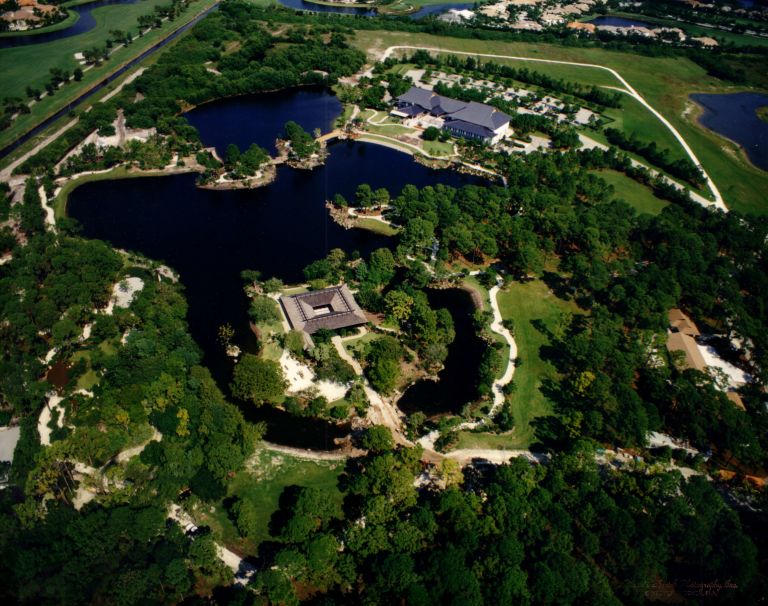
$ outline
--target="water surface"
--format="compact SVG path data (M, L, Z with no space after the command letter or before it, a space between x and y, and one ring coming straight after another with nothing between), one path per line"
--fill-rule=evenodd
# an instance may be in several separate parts
M419 381L406 390L398 403L398 407L408 414L418 411L424 412L428 417L448 413L459 414L464 405L475 400L477 396L478 365L487 344L477 335L473 320L475 308L471 295L466 291L454 288L445 290L427 290L430 306L435 309L447 307L453 319L456 335L454 342L449 346L444 368L438 374L438 381L426 379Z
M762 169L768 171L768 123L759 118L756 112L761 107L768 106L768 95L760 93L748 93L716 94L694 94L690 97L705 109L699 120L702 125L733 141L742 147L753 164Z
M276 276L288 283L303 281L302 268L336 248L367 255L378 247L393 246L391 238L356 229L346 230L331 220L324 202L338 192L351 199L359 183L368 183L374 188L385 187L395 196L407 183L420 187L442 183L456 187L485 181L450 171L433 170L414 162L410 156L378 145L352 142L332 143L326 165L313 171L302 171L280 166L275 183L253 190L210 191L196 188L193 174L86 183L71 193L67 213L82 224L84 236L107 240L117 247L137 251L152 259L163 260L179 272L189 306L188 319L191 334L203 350L206 363L223 386L230 380L232 363L216 339L218 327L229 322L237 332L234 341L247 351L253 351L256 344L247 322L247 303L240 274L243 269L257 269L266 277ZM298 90L230 101L212 104L194 118L204 133L214 124L224 128L233 123L243 125L238 143L244 148L253 142L265 145L277 136L284 118L306 121L333 119L324 108L336 98L325 92ZM329 447L328 440L339 432L337 428L312 421L298 421L268 407L257 410L249 406L245 412L254 420L263 419L270 423L267 439L308 447ZM265 111L252 129L242 122L243 111L261 112L279 97L283 102L276 109L280 119ZM215 143L203 135L206 146ZM459 314L454 317L458 327L462 320Z
M284 124L290 120L296 121L310 134L318 127L323 133L331 132L335 119L341 114L342 106L338 99L321 87L297 89L223 99L202 105L187 113L185 117L199 132L202 140L208 146L214 146L222 157L228 144L235 143L243 152L251 143L256 143L274 155L276 138L280 133Z
M607 16L601 16L587 22L599 26L633 27L640 27L653 28L655 25L643 21L619 17Z

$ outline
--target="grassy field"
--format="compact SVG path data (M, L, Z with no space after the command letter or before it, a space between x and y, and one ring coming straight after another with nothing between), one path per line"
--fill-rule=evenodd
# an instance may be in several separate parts
M167 4L166 0L143 0L131 5L113 5L101 7L92 11L97 23L95 28L81 35L45 43L5 49L0 49L0 68L3 74L3 95L26 98L25 90L28 85L42 90L49 79L49 69L55 67L71 71L79 65L73 54L95 46L103 46L109 36L109 30L117 29L137 31L137 19L139 15L152 13L155 6ZM8 144L50 115L71 103L84 92L178 28L192 20L196 15L213 5L218 0L195 0L183 15L171 23L165 22L161 28L153 30L127 47L121 47L101 66L86 71L81 82L71 82L63 86L52 96L45 96L31 107L32 112L16 119L11 127L0 134L0 147Z
M626 176L621 172L610 170L603 170L599 171L592 171L614 187L615 191L615 197L623 200L635 209L638 213L645 214L656 215L660 213L669 203L658 198L654 195L651 189Z
M355 223L356 228L364 229L385 236L394 236L400 231L390 225L378 220L370 218L363 217L357 219Z
M109 31L117 29L138 32L137 20L140 15L153 13L154 7L166 4L166 0L141 0L133 4L109 5L94 9L92 13L96 21L96 26L91 30L80 35L45 43L4 49L0 50L0 63L3 67L5 95L25 97L25 87L29 85L43 89L49 78L49 68L56 67L70 71L79 66L73 54L95 46L103 46L110 36ZM140 43L136 41L134 48Z
M729 207L745 212L768 214L768 202L763 193L768 190L768 173L753 167L735 145L701 127L696 123L697 112L692 110L688 95L694 92L735 92L739 90L707 75L703 69L686 58L653 58L599 48L576 48L545 44L470 40L401 32L361 31L356 33L355 45L377 57L387 47L395 45L410 45L434 47L457 51L512 55L526 57L597 64L615 69L678 129L695 152L721 191ZM650 116L646 126L640 114L635 123L647 132L660 132ZM588 69L568 66L548 66L568 70L572 76ZM590 76L590 82L598 78L611 77L608 73L593 69L600 76ZM530 68L544 71L544 64L529 64Z
M286 487L291 486L313 487L326 491L330 499L340 505L343 498L337 487L337 479L344 466L343 462L329 461L316 462L300 459L267 449L260 449L249 462L246 470L239 472L228 486L227 499L248 499L256 505L261 514L256 533L245 539L240 538L236 528L226 509L223 501L214 506L212 513L206 513L198 521L209 525L221 537L225 544L234 548L239 554L254 554L259 543L270 538L269 524L272 514L278 509L280 497Z
M539 390L544 379L555 376L555 369L540 357L540 348L548 343L548 338L533 325L536 320L543 322L548 329L553 329L564 312L578 313L578 309L575 304L557 298L542 281L537 280L527 283L513 283L500 292L498 298L503 318L514 320L514 335L518 349L518 355L522 362L515 372L513 380L516 386L512 401L516 428L508 434L502 435L462 432L456 448L527 448L534 439L534 433L530 423L534 418L551 413L551 404Z

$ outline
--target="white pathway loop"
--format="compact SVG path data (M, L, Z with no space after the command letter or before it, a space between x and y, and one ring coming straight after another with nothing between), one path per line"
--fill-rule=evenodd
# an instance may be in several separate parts
M505 55L466 52L430 47L403 45L389 46L384 52L381 58L382 61L386 59L396 50L422 50L440 53L459 55L484 57L522 61L566 65L599 69L609 72L626 88L627 92L653 114L658 120L662 122L679 142L692 162L701 168L706 182L715 200L715 206L727 213L727 208L719 191L713 181L704 169L696 155L675 127L643 98L616 70L602 65L585 63Z

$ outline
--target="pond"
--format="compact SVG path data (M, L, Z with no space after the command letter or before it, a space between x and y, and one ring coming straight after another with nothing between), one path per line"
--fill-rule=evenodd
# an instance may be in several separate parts
M337 97L329 94L320 86L303 88L256 95L242 96L219 100L202 105L185 114L188 121L199 130L201 139L208 146L214 146L223 158L227 144L236 143L243 151L254 142L275 155L275 141L285 123L291 119L297 122L310 134L318 127L323 133L332 130L335 119L341 114L342 106Z
M374 9L349 7L341 5L332 6L307 2L304 0L277 0L284 6L295 9L315 12L326 13L348 14L369 17L377 16L378 12ZM444 3L425 6L414 12L403 16L407 16L413 19L417 19L431 15L436 15L447 11L450 9L470 9L475 5L472 3Z
M448 347L448 356L443 369L438 374L438 381L426 379L417 382L406 390L398 402L398 407L407 414L420 411L431 417L446 413L460 414L464 405L475 400L477 396L478 365L487 344L477 335L473 320L475 308L471 295L466 291L454 288L445 290L429 290L427 293L430 304L434 309L447 308L453 318L456 335L454 342Z
M82 224L84 236L107 240L117 247L137 251L150 258L164 261L179 271L189 305L188 317L191 333L204 352L205 362L222 385L228 384L232 365L216 339L218 327L229 322L236 331L235 341L246 350L253 349L254 339L247 322L247 303L240 274L243 269L257 269L266 277L276 276L289 283L303 280L302 268L336 248L368 254L376 248L392 245L389 238L358 229L345 230L330 218L324 202L337 192L351 199L360 182L389 189L395 195L408 183L419 187L441 183L457 187L469 183L485 183L479 179L450 171L437 171L420 165L407 155L375 144L339 142L330 146L326 165L311 172L279 167L276 182L256 190L216 191L197 189L193 174L86 183L71 193L67 212ZM239 142L245 148L251 141L262 144L275 139L283 124L262 112L275 98L281 98L280 121L287 115L306 127L327 120L321 130L327 130L336 117L324 113L333 102L328 92L298 90L220 102L204 106L204 118L196 114L192 119L204 129L242 123L244 131L243 112L251 102L255 121L261 125ZM314 102L307 105L307 95L314 97ZM279 440L273 433L267 439Z
M753 164L762 169L768 171L768 124L757 115L758 109L768 106L768 94L746 92L727 94L693 94L690 98L703 107L704 111L699 120L700 124L733 141L742 147Z
M98 0L86 4L70 7L66 10L78 13L78 20L69 27L55 31L44 33L7 36L0 37L0 48L8 48L49 42L66 38L85 33L93 29L96 24L96 20L92 13L94 9L108 5L121 4L133 4L138 0Z
M587 22L599 26L631 27L640 27L653 28L654 26L650 23L638 20L609 16L600 16Z

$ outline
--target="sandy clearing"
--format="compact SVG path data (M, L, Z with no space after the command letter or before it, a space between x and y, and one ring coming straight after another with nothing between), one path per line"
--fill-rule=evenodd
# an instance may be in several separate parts
M325 380L321 381L316 380L313 370L307 365L300 362L291 356L290 353L284 350L280 358L279 363L289 384L287 392L294 394L299 393L308 389L317 389L318 393L323 396L330 402L342 399L348 390L348 386L330 382Z

